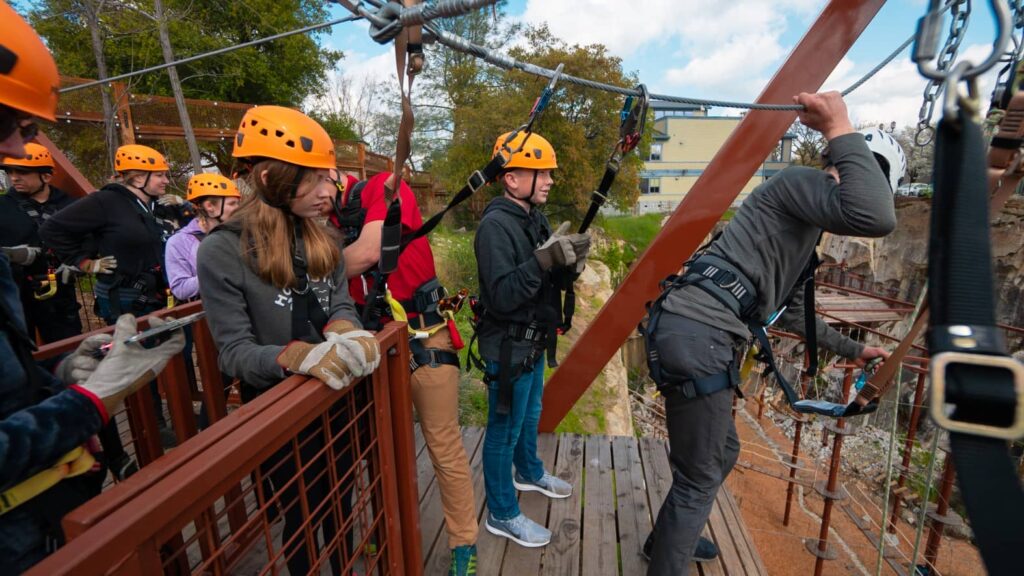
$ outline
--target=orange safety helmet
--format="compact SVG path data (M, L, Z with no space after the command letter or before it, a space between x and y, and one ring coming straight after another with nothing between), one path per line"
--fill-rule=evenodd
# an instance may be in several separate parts
M117 149L115 156L115 171L119 173L131 170L136 170L150 172L160 172L170 170L165 158L158 150L142 145L123 145Z
M504 166L505 170L518 168L536 170L550 170L557 169L557 159L553 146L544 138L538 134L521 132L515 135L507 144L505 142L513 132L507 132L498 138L493 148L492 158L497 156L506 145L509 151L515 151Z
M188 182L186 199L190 202L195 202L199 199L205 197L231 197L240 198L241 195L235 183L231 180L219 174L211 173L203 173L192 176Z
M59 84L59 76L53 57L40 38L27 22L18 15L4 0L0 0L0 20L3 24L4 31L0 41L0 104L51 121L55 121Z
M318 123L299 111L289 108L277 106L257 106L246 111L236 135L232 155L236 158L270 158L308 168L321 169L332 169L337 167L334 144L327 132Z
M55 167L54 161L48 149L44 146L33 142L25 143L25 156L22 158L5 157L0 164L0 168L17 168L26 171L52 174Z

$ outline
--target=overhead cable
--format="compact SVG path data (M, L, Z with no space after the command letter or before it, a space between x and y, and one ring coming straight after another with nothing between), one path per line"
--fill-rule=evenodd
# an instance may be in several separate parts
M166 63L82 84L69 86L58 90L61 94L98 86L111 82L123 80L136 76L188 63L212 56L228 53L244 48L262 44L290 36L302 34L336 25L361 19L360 15L351 15L346 17L308 26L240 44L230 46L180 59L170 63Z

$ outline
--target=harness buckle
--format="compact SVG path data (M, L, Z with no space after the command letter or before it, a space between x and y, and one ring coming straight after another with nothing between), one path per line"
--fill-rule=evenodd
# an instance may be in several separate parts
M476 192L487 183L487 179L480 170L475 170L470 176L467 180L467 184L474 194Z
M930 375L932 384L930 413L933 419L939 426L948 431L1009 440L1013 440L1024 436L1024 365L1010 357L975 353L950 351L937 354L931 357ZM991 373L995 371L1005 371L1012 375L1014 404L1011 419L995 423L990 407L1000 403L1006 408L1005 398L997 398L987 390L979 390L978 385L953 384L951 375L958 367L962 370L971 367ZM984 410L973 409L964 417L964 401L971 401L975 404L982 403L987 405ZM950 390L956 386L955 398L950 396ZM960 374L959 379L965 379L969 376Z

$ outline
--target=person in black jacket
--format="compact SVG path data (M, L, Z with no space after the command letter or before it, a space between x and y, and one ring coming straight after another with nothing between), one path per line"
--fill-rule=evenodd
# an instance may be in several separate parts
M139 145L127 145L119 148L115 156L115 168L121 177L122 183L111 183L50 218L40 230L40 236L65 262L85 272L97 275L95 287L96 311L109 325L122 313L144 315L168 305L168 287L163 268L164 244L178 227L178 222L157 215L158 199L165 195L168 182L168 165L162 154L151 148Z
M39 238L38 228L54 214L72 203L74 199L50 184L54 168L53 158L45 147L36 143L27 143L25 158L4 158L0 166L7 174L11 184L6 194L0 197L0 245L12 259L15 280L18 285L29 334L34 336L37 331L44 344L79 335L82 329L79 313L80 305L76 298L73 272L66 265L62 268L58 260Z
M474 246L478 264L480 301L485 310L477 325L480 357L485 361L485 377L489 390L488 422L482 458L489 515L484 523L488 531L529 548L549 544L552 533L521 513L515 491L538 491L551 498L570 497L573 486L546 471L537 455L537 431L541 410L545 352L553 348L557 325L561 323L560 293L551 274L581 271L591 243L588 234L565 234L566 223L553 233L546 218L540 211L553 184L552 171L558 167L554 150L549 142L537 134L502 135L495 144L494 155L505 154L509 158L499 179L505 193L488 204L477 230Z
M159 198L166 194L169 167L163 155L150 147L139 145L120 146L115 155L115 168L121 179L120 183L112 183L76 202L47 220L40 229L40 236L64 262L97 277L94 285L95 311L109 326L121 315L127 313L139 317L173 304L164 271L165 243L178 227L177 221L161 218L157 213ZM116 451L110 457L114 474L121 478L131 475L138 467L114 445L117 438L111 427L103 432L104 449ZM172 446L175 438L164 418L155 381L151 383L163 444Z

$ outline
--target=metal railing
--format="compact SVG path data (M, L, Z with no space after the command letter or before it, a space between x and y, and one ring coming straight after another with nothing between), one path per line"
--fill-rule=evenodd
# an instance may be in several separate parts
M70 542L32 570L30 574L173 574L280 573L319 573L321 568L344 574L418 574L422 572L411 404L409 396L408 347L404 325L391 323L377 335L384 358L375 373L338 392L309 377L292 376L230 414L226 414L215 349L204 322L193 326L204 398L213 424L197 436L193 406L195 391L189 389L185 361L179 353L159 377L180 446L163 456L147 386L128 400L130 437L143 469L67 515L62 523ZM74 348L84 336L45 346L37 355L45 358ZM180 316L202 308L199 302L155 314Z

